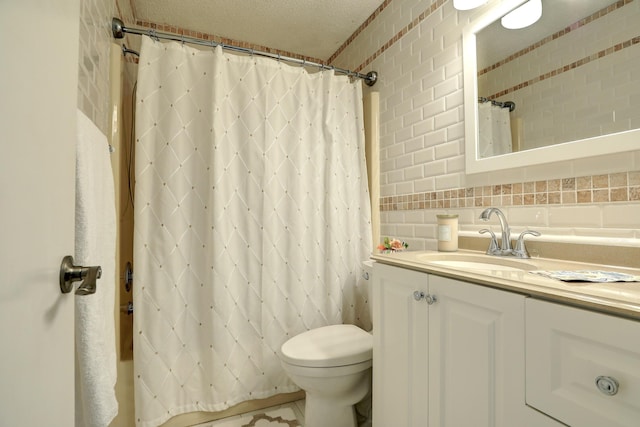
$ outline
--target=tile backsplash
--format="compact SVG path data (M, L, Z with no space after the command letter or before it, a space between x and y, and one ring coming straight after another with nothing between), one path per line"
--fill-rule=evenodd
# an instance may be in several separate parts
M386 197L380 199L381 222L381 235L398 237L408 242L412 249L435 249L437 245L436 236L436 215L444 212L459 214L461 235L468 237L478 237L478 229L489 228L498 233L499 227L497 222L486 223L479 220L479 213L487 207L498 206L507 214L514 235L528 229L534 229L543 233L542 241L566 242L639 247L640 231L640 171L625 173L607 174L570 178L522 182L455 189Z
M555 205L583 204L615 202L640 201L640 171L548 180L523 182L444 190L385 197L380 198L380 211L410 210L421 209L442 209L472 207L512 206Z

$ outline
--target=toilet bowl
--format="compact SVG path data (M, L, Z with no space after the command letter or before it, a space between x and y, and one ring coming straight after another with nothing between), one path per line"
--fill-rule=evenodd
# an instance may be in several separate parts
M353 325L331 325L307 331L290 339L282 345L280 354L282 366L292 381L306 393L305 412L305 427L357 427L354 405L364 398L369 391L372 361L372 335Z
M365 405L365 417L370 417L371 404L370 397L373 344L372 334L361 329L354 325L345 324L322 327L305 332L293 337L282 345L280 355L282 365L291 380L306 393L305 410L305 427L357 427L356 413L354 405L361 401L360 406ZM365 261L362 265L362 278L369 284L373 268L373 261ZM371 315L371 303L368 311Z

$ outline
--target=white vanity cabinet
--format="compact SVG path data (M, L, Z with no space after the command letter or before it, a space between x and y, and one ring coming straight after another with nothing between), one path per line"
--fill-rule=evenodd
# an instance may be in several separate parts
M405 269L383 265L376 263L373 270L373 335L374 339L373 354L373 427L407 426L427 426L428 408L428 306L423 297L428 293L426 274Z
M528 404L571 426L582 427L640 427L640 322L553 303L528 299L526 305L526 399Z
M374 321L373 382L373 427L467 427L536 427L557 426L562 425L525 405L525 377L524 316L525 296L402 268L375 263L373 275L373 317Z
M435 275L426 275L429 281L429 294L437 300L429 307L429 426L520 427L528 425L538 427L558 424L525 406L524 395L525 386L524 363L524 309L525 297L519 294L497 290Z

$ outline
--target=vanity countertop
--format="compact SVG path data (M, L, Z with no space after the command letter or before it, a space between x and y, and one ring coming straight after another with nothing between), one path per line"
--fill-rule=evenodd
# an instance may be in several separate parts
M502 270L476 270L455 268L431 263L420 258L427 254L437 254L437 251L403 251L387 254L374 254L371 258L376 261L382 263L461 280L485 286L516 292L551 301L568 304L616 315L640 320L640 282L614 282L604 283L582 282L566 282L548 278L526 271ZM640 277L640 269L540 258L533 258L523 260L536 266L537 270L555 271L560 270L597 270L624 273ZM482 252L462 250L455 254L470 254L484 256Z

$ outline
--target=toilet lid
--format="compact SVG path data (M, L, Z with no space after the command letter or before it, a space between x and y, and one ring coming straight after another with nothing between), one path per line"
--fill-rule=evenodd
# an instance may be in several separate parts
M290 339L281 346L282 360L293 365L309 367L335 367L360 363L372 359L372 335L353 325L332 325L307 331Z

